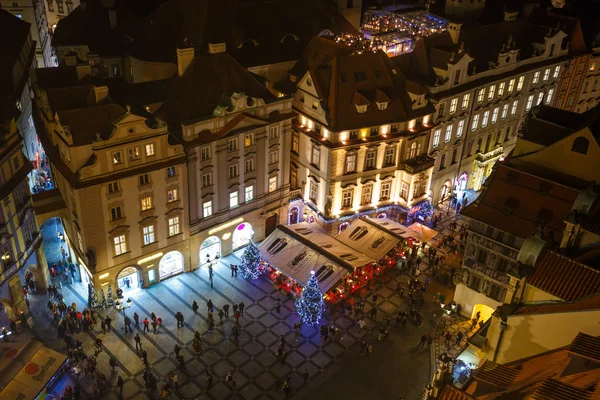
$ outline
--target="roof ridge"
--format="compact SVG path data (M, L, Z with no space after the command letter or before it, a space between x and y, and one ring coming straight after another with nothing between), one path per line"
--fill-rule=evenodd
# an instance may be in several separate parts
M572 258L568 257L553 250L549 249L546 251L554 254L564 259L589 269L596 273L600 274L600 270L595 269L579 261L575 260Z
M500 163L498 164L501 166L514 171L542 180L546 181L573 191L578 192L580 191L578 190L573 188L557 182L539 176L522 170L512 166L508 164Z

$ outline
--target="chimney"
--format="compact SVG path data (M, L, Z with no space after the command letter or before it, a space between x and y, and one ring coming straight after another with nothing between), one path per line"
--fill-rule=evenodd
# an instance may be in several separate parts
M190 48L177 49L177 55L178 75L183 76L186 71L191 64L194 58L195 52L193 47L188 47Z
M107 86L95 86L94 88L94 92L96 104L100 104L108 95L109 94L109 90Z
M116 10L112 9L111 8L108 12L109 21L111 29L115 30L117 27L118 23L117 19L117 15Z
M462 23L454 22L449 22L447 30L451 37L452 41L456 44L458 44L459 40L460 32L462 25Z
M89 65L78 65L80 66L76 66L76 71L78 79L78 80L82 80L85 76L91 76L91 66Z
M504 11L504 21L513 21L517 20L517 19L519 12L517 11Z
M212 44L209 43L209 52L210 54L214 54L226 52L226 43L222 43Z

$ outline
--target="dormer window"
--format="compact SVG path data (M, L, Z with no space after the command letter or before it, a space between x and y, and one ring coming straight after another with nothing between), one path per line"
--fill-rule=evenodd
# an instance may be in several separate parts
M377 106L379 110L386 110L388 106L388 102L379 103L378 101Z
M359 114L366 113L367 109L367 105L355 105L356 109Z
M309 78L307 78L306 82L307 86L311 87L312 85L312 80Z

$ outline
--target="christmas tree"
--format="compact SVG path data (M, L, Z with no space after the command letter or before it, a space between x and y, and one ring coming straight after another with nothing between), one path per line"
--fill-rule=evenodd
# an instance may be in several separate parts
M88 308L92 309L98 307L98 302L95 290L90 282L88 285Z
M99 306L103 309L105 309L107 306L107 304L104 292L102 288L99 289L100 293L100 301Z
M241 261L241 265L239 266L241 275L246 279L257 279L260 273L259 267L260 265L260 253L258 248L252 240L245 250L242 256Z
M325 309L325 306L322 293L315 275L314 271L311 271L311 274L304 288L300 297L296 301L296 309L304 324L311 326L318 325L319 322Z
M112 286L109 283L108 288L108 292L107 299L106 303L108 307L110 307L114 306L114 303Z

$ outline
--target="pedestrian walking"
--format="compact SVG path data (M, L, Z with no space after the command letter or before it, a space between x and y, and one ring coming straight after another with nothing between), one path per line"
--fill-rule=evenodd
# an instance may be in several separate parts
M179 357L181 349L181 347L176 344L174 347L174 351L177 359Z
M213 305L212 299L209 299L207 303L207 307L209 312L213 312L214 308L214 303Z
M140 338L139 334L136 333L135 340L136 347L136 351L137 351L139 347L139 350L142 350L141 338Z
M239 325L240 312L238 310L236 313L235 311L234 317L236 321L236 325L240 326Z
M96 350L96 354L100 354L98 353L102 352L102 340L99 338L98 337L95 341Z
M305 369L303 372L303 377L305 385L307 382L308 384L309 375L308 371Z
M378 294L376 293L375 292L372 296L372 301L376 306L378 299Z
M193 311L196 315L197 313L197 311L199 307L196 301L194 299L192 306Z
M127 316L125 316L124 324L125 326L125 333L128 333L128 329L130 332L134 332L133 331L131 327L131 321L129 317Z
M144 333L149 331L149 322L147 318L144 318L143 323L144 326L143 331Z
M276 313L280 313L280 300L278 299L276 299Z
M370 314L371 318L375 320L377 315L377 309L375 306L371 309Z
M231 277L234 277L235 268L233 264L230 263L231 275Z
M184 317L182 313L181 312L177 312L176 315L177 324L177 328L180 328L184 326Z
M123 392L124 382L122 377L120 376L119 376L117 381L117 385L119 388L119 392L122 397Z
M111 326L112 320L108 315L105 320L107 331L110 331L111 330Z
M243 316L244 315L244 311L245 305L243 301L239 303L239 308L240 316Z
M147 356L147 352L144 350L142 350L142 359L145 365L148 366L149 366Z
M431 345L433 342L433 336L431 333L429 336L428 334L427 345L427 349L430 349Z
M230 308L229 304L225 304L223 307L224 315L225 313L225 318L228 319L229 317L229 308Z
M156 319L153 319L151 323L153 329L153 333L156 334L157 334L157 324L158 326Z
M420 348L424 347L427 342L428 338L427 334L426 333L421 336L420 342L418 346L418 348Z
M117 362L112 356L109 360L109 365L111 368L113 372L114 370L117 365Z
M224 309L220 309L218 314L220 319L220 323L223 324L223 319L225 314L223 310Z
M137 312L134 312L133 318L134 320L134 327L139 328L139 314L138 316Z

